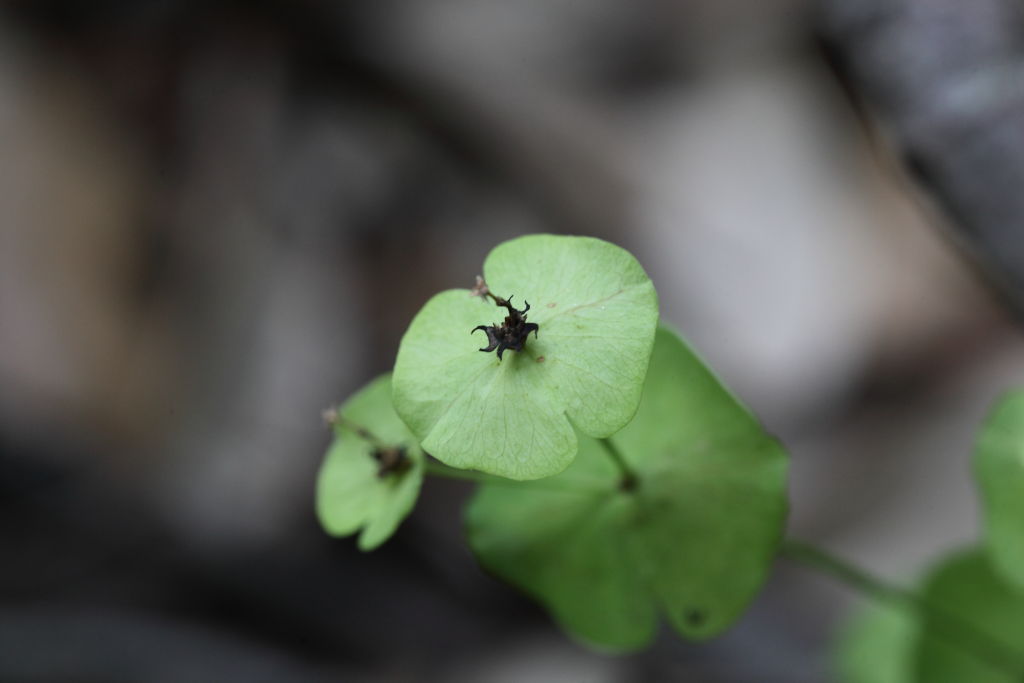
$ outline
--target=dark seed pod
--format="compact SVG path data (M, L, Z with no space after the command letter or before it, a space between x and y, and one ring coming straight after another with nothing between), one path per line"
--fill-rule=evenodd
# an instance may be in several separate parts
M495 323L490 326L480 325L473 329L470 333L482 330L486 333L488 340L488 346L479 350L483 352L497 351L497 355L500 361L505 350L521 351L525 345L528 335L532 332L537 336L539 328L538 324L526 322L526 314L530 307L528 302L523 310L518 310L512 307L509 299L496 298L496 304L505 307L509 313L505 318L503 324L499 325Z

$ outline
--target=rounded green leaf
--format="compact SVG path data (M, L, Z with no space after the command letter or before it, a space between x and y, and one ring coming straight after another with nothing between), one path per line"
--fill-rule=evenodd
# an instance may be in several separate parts
M996 570L1024 591L1024 392L1017 392L1008 395L999 402L984 424L977 444L974 461L974 473L980 488L984 510L986 542Z
M518 480L535 479L559 473L572 461L578 447L573 427L596 438L611 435L627 424L637 409L657 324L657 299L654 287L636 259L618 246L593 238L533 234L501 244L486 259L483 273L491 292L525 308L529 302L528 322L539 325L538 334L529 336L522 351L506 350L502 358L478 350L487 345L482 332L470 333L478 325L500 324L507 312L465 290L450 290L434 296L413 320L400 345L394 371L394 401L397 412L420 439L424 450L450 466L478 470Z
M672 625L685 636L699 640L719 634L739 616L764 583L782 538L788 509L786 490L789 456L674 332L660 329L641 406L633 422L612 438L645 483L639 499L643 505L635 536L643 551L638 556L647 562L652 586Z
M735 621L762 586L782 536L787 508L785 490L788 459L781 447L723 387L677 335L663 328L659 330L639 410L631 423L608 441L637 475L637 486L625 488L605 443L581 435L578 459L562 474L547 480L516 485L484 484L466 511L469 542L483 566L542 601L565 628L587 641L620 651L646 645L654 633L656 611L662 612L679 633L696 640L715 636Z
M470 545L482 564L491 572L521 588L543 604L565 630L587 642L615 651L635 650L647 644L655 633L657 614L655 603L630 554L629 533L637 502L632 497L619 495L616 486L617 474L598 441L583 436L577 458L564 473L538 482L484 484L466 510L467 532Z
M346 536L362 530L358 543L361 550L372 550L388 539L415 505L423 479L424 457L414 437L394 411L391 400L391 375L382 375L351 397L338 411L341 418L335 422L335 438L328 450L317 480L316 510L322 525L327 532L336 536ZM382 474L374 453L381 445L394 448L403 448L409 465L400 470Z
M921 634L916 650L916 681L923 683L1018 683L1024 679L1024 594L1015 590L995 573L986 554L980 550L955 555L943 563L926 582L923 598L930 608L921 614Z

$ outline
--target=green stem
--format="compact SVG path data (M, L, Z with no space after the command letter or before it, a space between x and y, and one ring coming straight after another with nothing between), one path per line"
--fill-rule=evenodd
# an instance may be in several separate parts
M639 483L639 479L636 473L629 465L615 444L608 438L598 440L618 468L620 475L619 486L620 490L628 492L634 490Z
M880 601L906 601L910 596L909 592L899 587L890 584L806 542L788 539L783 541L780 551L781 555L792 561L831 577L866 595Z
M331 417L330 423L335 426L339 425L347 428L355 433L358 437L379 448L386 448L387 446L370 431L365 427L338 413Z
M796 540L784 540L779 554L794 562L831 577L876 600L914 611L919 617L926 618L938 638L985 663L1018 679L1024 671L1024 658L1018 653L956 614L941 606L932 603L914 592L887 582L808 543Z

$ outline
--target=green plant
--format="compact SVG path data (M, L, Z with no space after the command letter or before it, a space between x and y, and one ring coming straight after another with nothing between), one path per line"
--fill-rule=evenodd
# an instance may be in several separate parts
M413 507L424 474L476 480L481 485L465 511L468 542L483 567L535 597L570 635L607 650L631 652L651 642L661 613L683 637L705 640L729 628L759 591L779 554L827 573L881 600L882 607L855 620L844 634L838 661L848 681L1019 681L1024 669L1024 473L1024 396L1010 397L985 426L975 467L985 495L989 532L985 549L954 556L929 579L921 595L894 588L806 544L785 540L787 454L674 332L659 323L654 285L634 258L617 246L592 238L532 234L500 245L489 254L475 288L440 292L426 303L401 341L393 375L378 378L330 415L336 435L320 474L316 507L325 530L340 537L362 529L358 545L368 551L386 540Z
M956 550L940 560L924 579L919 593L901 590L875 582L866 585L866 592L881 602L856 617L837 643L840 674L847 683L918 683L1018 683L1024 679L1024 392L1016 392L999 401L980 431L973 461L984 517L984 540L979 546Z
M449 290L432 297L413 320L400 345L394 369L394 408L433 457L455 468L469 468L518 480L535 479L557 474L573 460L577 447L574 428L596 438L611 436L629 422L638 405L658 317L656 291L633 256L612 244L591 238L538 235L516 239L495 247L484 263L484 276L475 290ZM502 357L479 350L481 339L471 331L496 317L491 300L501 308L502 296L533 304L527 317L540 328L521 350Z

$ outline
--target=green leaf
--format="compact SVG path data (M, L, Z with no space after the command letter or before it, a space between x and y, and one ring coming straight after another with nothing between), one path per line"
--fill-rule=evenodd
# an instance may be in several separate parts
M883 604L871 604L853 617L844 627L839 637L836 656L839 679L843 683L913 683L914 656L918 633L918 621L915 613L906 608Z
M941 562L925 581L918 600L895 605L875 605L859 615L843 630L838 649L838 662L842 683L1019 683L1024 677L1024 596L994 572L989 557L980 549L953 554Z
M980 550L955 555L943 563L926 582L922 599L932 608L923 613L920 639L916 649L916 681L923 683L1020 683L1024 676L1024 594L1013 589L994 572L987 556Z
M673 332L661 328L658 332L641 404L633 421L609 440L638 477L637 486L624 491L622 477L602 442L581 435L579 457L564 473L549 479L515 485L485 484L466 510L470 546L487 569L542 601L564 628L586 641L613 650L634 650L651 641L659 610L682 635L698 640L714 636L733 623L762 586L781 540L787 508L785 490L788 456Z
M559 473L572 461L578 448L573 424L586 435L608 437L627 424L637 409L657 324L657 297L652 283L633 256L615 245L593 238L531 234L496 246L484 263L484 275L491 291L523 307L529 301L528 321L540 325L536 337L531 335L522 351L506 351L501 361L494 353L481 353L485 335L471 332L476 325L500 324L507 312L465 290L449 290L433 297L413 320L400 345L394 371L394 401L397 412L420 439L424 450L452 467L469 468L518 480L535 479Z
M597 441L583 436L577 458L564 473L545 480L512 485L498 483L482 485L466 511L468 541L482 564L491 572L520 587L545 604L563 628L585 640L613 650L634 650L649 642L656 628L656 610L652 596L629 554L630 519L635 511L635 499L616 492L616 471Z
M984 511L987 546L996 570L1024 591L1024 392L1017 392L1007 396L999 402L983 426L977 445L974 461L974 473L980 487Z
M325 530L335 536L346 536L363 529L357 544L364 551L372 550L387 540L414 507L423 479L424 457L414 437L394 411L391 400L391 375L382 375L351 397L338 411L341 418L335 422L335 438L328 451L318 476L316 506L318 516ZM380 446L404 448L408 466L404 469L381 475L374 453Z

